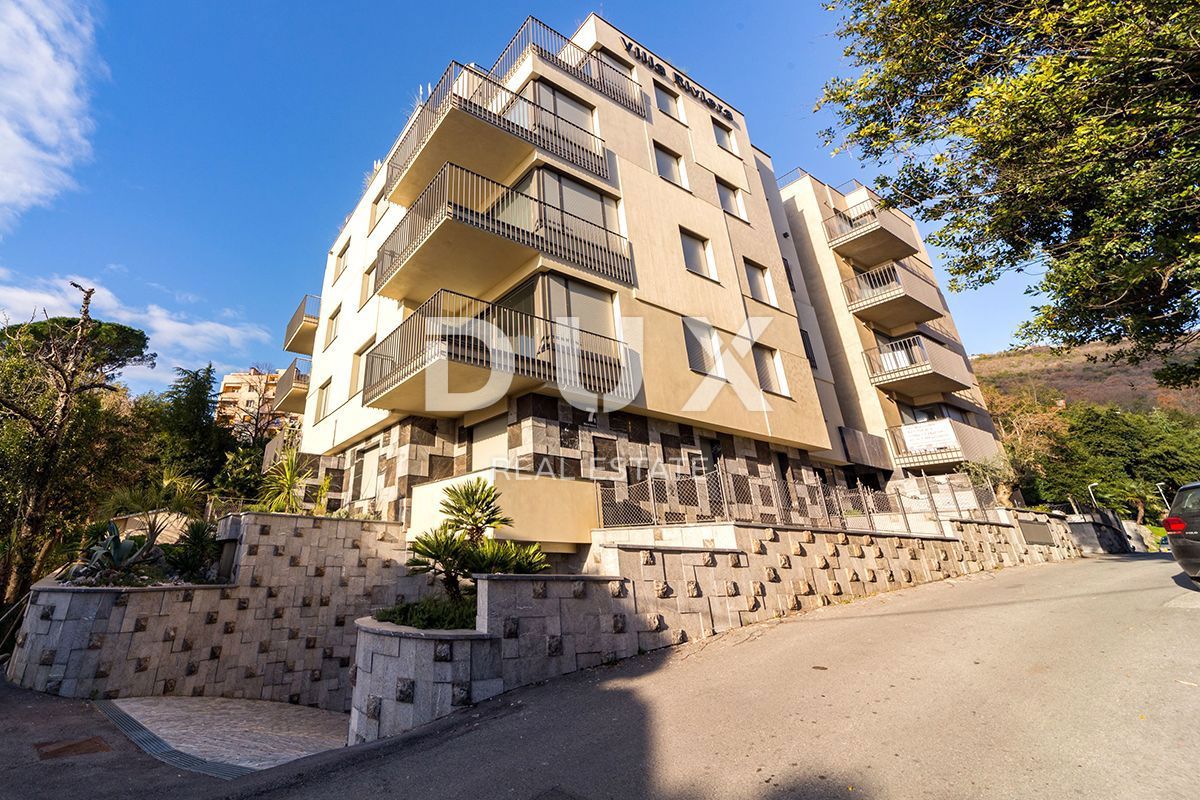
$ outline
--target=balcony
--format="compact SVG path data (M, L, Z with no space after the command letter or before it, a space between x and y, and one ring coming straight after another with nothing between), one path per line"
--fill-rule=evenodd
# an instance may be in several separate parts
M936 286L919 269L904 261L893 261L867 272L860 273L842 283L849 310L861 319L889 330L903 325L924 322L941 317L945 312L940 294Z
M896 426L888 429L894 452L896 465L903 468L918 468L950 466L966 461L985 462L995 457L999 452L998 444L991 433L971 426L957 420L945 418L923 422Z
M864 352L865 359L872 384L882 389L897 391L912 397L936 393L954 392L972 386L972 378L965 360L962 356L924 336L913 335Z
M569 75L642 117L647 114L641 85L629 76L581 48L572 41L530 15L489 71L502 84L510 85L515 74L521 71L540 72L533 60L538 59Z
M633 273L628 240L619 234L453 164L446 164L410 208L380 249L375 271L375 292L400 300L428 297L447 283L447 265L453 265L454 285L465 292L482 293L539 253L590 271L605 278L631 284Z
M549 383L563 393L604 394L628 400L634 397L641 382L635 380L634 353L620 341L442 289L401 323L398 328L366 354L363 402L370 407L440 416L456 416L476 406L454 405L465 400L447 396L446 386L456 394L484 389L498 372L511 378L501 396ZM446 385L426 383L433 366L445 370ZM490 405L500 398L492 396L479 407Z
M506 176L519 167L537 148L606 179L609 174L603 139L544 109L524 97L514 94L481 70L452 62L424 103L418 108L404 129L388 163L388 195L392 201L408 207L443 164L451 160L479 173Z
M302 355L311 355L313 351L316 332L319 320L320 298L312 295L305 295L286 327L283 345L284 350Z
M829 247L839 254L865 265L873 265L910 256L919 252L914 231L909 222L894 210L881 207L878 200L872 197L843 210L834 208L824 222Z
M307 359L296 358L284 372L276 385L273 408L275 412L296 413L303 413L309 386L311 370L311 362Z

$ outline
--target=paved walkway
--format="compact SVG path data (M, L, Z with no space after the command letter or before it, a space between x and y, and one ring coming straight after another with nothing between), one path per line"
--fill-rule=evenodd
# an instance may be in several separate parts
M111 704L174 750L215 765L230 765L248 770L259 770L277 766L312 754L346 746L349 714L274 702L208 697L166 697L123 698Z
M598 800L602 798L848 798L896 799L1105 798L1166 800L1196 796L1191 754L1200 702L1200 597L1168 557L1146 555L1017 568L904 590L751 628L509 693L402 737L312 757L224 784L229 793L269 800L351 797L515 798L519 800Z

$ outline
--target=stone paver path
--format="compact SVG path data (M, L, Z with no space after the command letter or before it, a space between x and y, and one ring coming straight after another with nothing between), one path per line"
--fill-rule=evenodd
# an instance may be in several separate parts
M349 714L275 702L207 697L167 697L129 698L113 701L116 706L176 750L210 762L229 764L256 770L265 769L316 753L346 746Z

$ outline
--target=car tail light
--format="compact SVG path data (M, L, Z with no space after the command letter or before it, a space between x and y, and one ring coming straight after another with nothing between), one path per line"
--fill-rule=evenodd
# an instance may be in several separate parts
M1185 521L1181 518L1177 517L1168 517L1163 520L1163 528L1169 533L1183 533L1186 529L1187 526Z

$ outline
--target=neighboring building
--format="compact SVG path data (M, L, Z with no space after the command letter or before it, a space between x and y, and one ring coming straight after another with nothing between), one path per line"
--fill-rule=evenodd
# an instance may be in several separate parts
M821 195L810 210L791 188L783 200L768 156L752 145L741 113L593 13L569 40L530 17L490 69L452 63L406 125L329 250L321 297L304 297L286 330L284 348L301 355L278 381L276 409L303 411L301 450L342 475L340 502L422 530L437 523L437 499L446 482L477 474L499 485L515 524L506 536L543 542L549 551L570 552L598 525L598 506L674 503L700 510L667 519L703 520L709 504L799 503L826 484L882 484L897 471L885 435L902 418L889 407L889 392L912 388L914 421L946 382L887 382L867 371L859 325L838 293L847 267L824 237L819 202L844 210L847 198ZM889 367L914 353L894 346L874 361ZM914 228L906 223L912 252L924 252ZM476 397L447 397L441 386ZM971 373L961 356L954 375ZM667 479L647 489L651 473Z
M222 378L218 396L215 417L217 424L231 429L242 438L269 438L290 424L298 426L301 422L303 405L296 406L294 412L290 409L278 409L276 402L277 389L285 370L265 370L252 366L248 371L227 374Z

